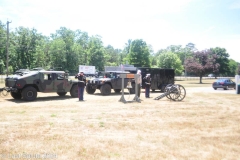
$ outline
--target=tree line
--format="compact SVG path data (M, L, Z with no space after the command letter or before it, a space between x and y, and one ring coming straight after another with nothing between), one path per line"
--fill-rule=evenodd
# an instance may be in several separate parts
M14 31L10 31L9 36L8 51L9 49L8 68L9 73L13 73L18 69L30 69L40 67L47 69L55 69L68 71L70 73L78 73L78 65L86 65L95 66L97 70L101 71L104 70L104 66L118 66L122 64L131 64L137 67L148 67L171 68L175 69L175 75L182 75L187 72L187 75L192 75L203 76L209 73L214 73L220 76L234 76L238 71L239 63L230 58L225 48L217 47L202 51L198 51L193 43L189 43L185 46L177 45L171 45L154 53L151 46L141 39L127 40L123 49L114 48L114 47L110 45L104 46L100 35L96 35L90 36L87 32L79 30L71 30L65 27L61 27L49 36L44 36L35 29L31 29L23 27L17 27ZM0 21L0 74L6 74L6 48L7 40L6 25Z

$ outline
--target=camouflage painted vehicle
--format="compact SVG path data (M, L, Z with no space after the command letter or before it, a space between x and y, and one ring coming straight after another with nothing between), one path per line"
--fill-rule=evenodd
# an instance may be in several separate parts
M126 73L130 73L128 72L117 71L114 71L110 72L101 72L98 76L87 81L86 90L87 93L90 94L94 94L97 88L98 89L99 89L102 95L110 95L112 88L115 92L116 93L120 93L120 92L122 89L122 78L120 78L120 74ZM124 81L124 88L128 88L127 87L128 82L131 82L132 88L130 88L130 93L133 94L135 93L135 83L134 79L129 79L125 78Z
M69 92L72 97L78 97L78 92L77 81L69 80L68 78L68 74L63 71L56 71L36 70L32 70L34 71L30 71L23 73L25 74L17 74L10 76L5 79L5 89L9 92L10 92L12 97L15 99L22 99L26 101L34 101L37 97L37 92L41 92L46 93L55 92L60 96L64 96Z

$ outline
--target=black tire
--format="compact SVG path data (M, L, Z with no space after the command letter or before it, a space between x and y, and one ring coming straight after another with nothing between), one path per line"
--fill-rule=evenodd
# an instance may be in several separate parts
M12 92L10 93L13 98L16 99L21 99L22 97L21 93L17 92L18 93L14 92Z
M58 92L56 93L60 96L64 96L68 93L66 92Z
M135 94L135 83L130 84L132 85L132 88L130 88L130 94Z
M121 89L114 89L115 93L120 93Z
M228 90L229 88L227 85L224 89L224 90Z
M217 88L214 88L215 91Z
M23 89L22 94L23 100L28 101L34 101L36 99L37 95L37 91L34 87L30 86L27 87Z
M155 92L155 89L152 89L152 92Z
M103 84L100 89L101 94L104 95L110 95L111 91L111 86L108 84Z
M78 86L77 85L73 85L70 91L70 93L71 97L75 98L78 97Z
M86 92L89 94L94 94L96 90L97 89L92 89L90 85L88 83L86 86Z

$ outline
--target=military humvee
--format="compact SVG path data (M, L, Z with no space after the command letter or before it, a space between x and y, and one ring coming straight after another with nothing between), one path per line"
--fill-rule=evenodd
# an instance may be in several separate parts
M99 89L102 95L110 95L112 89L116 92L114 93L119 93L122 89L122 78L120 78L120 74L124 74L129 73L131 72L121 71L110 71L112 72L106 71L108 72L99 72L98 76L87 81L86 90L87 93L90 94L94 94L97 88L98 89ZM135 93L135 83L134 79L130 79L126 78L124 80L124 88L128 88L127 87L128 82L132 82L131 83L132 88L129 88L131 94Z
M31 101L35 100L37 96L37 92L49 93L50 92L55 92L60 96L64 96L69 92L72 97L76 97L78 96L78 92L77 81L69 80L68 78L68 74L63 71L48 71L41 69L43 70L36 70L28 71L23 74L17 74L10 76L5 79L5 87L11 94L11 96L15 99L22 99L26 101Z

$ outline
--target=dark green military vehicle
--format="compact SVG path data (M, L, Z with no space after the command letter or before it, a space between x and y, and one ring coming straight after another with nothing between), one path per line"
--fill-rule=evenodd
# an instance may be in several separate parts
M77 81L70 80L68 79L68 75L66 72L62 71L48 71L41 69L43 70L35 70L29 71L31 70L24 71L24 74L17 74L10 76L5 79L5 89L9 92L10 92L12 97L15 99L22 99L26 101L33 101L35 100L37 96L37 92L41 92L46 93L55 92L60 96L64 96L69 92L72 97L76 97L78 96L78 92Z
M94 94L97 88L98 89L99 89L102 95L110 95L112 89L116 92L114 93L119 93L122 89L122 78L120 78L120 74L126 74L131 72L119 71L112 71L110 72L103 72L99 73L98 77L92 78L91 79L87 81L86 90L87 93L90 94ZM128 88L127 87L128 82L130 82L132 87L130 88L129 89L131 94L135 93L135 83L134 79L130 79L126 78L124 80L124 88Z

